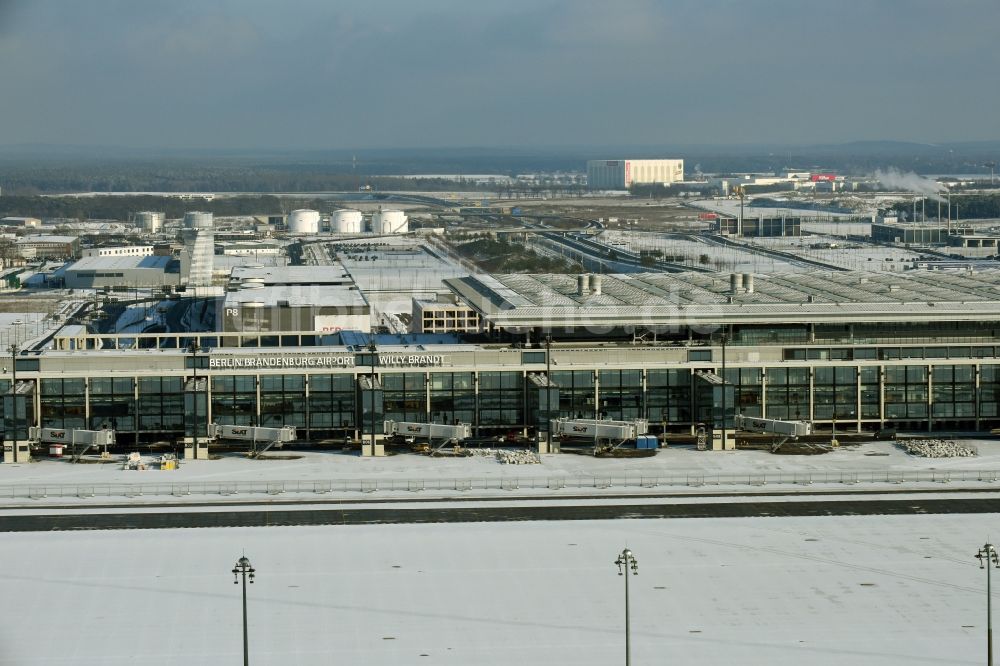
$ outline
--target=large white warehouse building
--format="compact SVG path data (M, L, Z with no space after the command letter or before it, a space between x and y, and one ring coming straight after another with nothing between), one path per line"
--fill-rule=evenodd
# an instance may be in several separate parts
M620 159L618 160L591 160L587 162L588 188L593 189L625 189L634 184L668 184L684 181L684 167L682 159Z

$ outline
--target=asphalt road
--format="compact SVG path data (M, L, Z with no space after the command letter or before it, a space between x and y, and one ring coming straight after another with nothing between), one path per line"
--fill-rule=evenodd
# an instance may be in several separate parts
M0 532L149 529L290 526L397 524L579 520L825 516L843 516L1000 513L1000 498L928 498L762 502L745 501L724 503L641 505L517 506L469 507L285 509L266 509L242 511L85 513L0 516Z

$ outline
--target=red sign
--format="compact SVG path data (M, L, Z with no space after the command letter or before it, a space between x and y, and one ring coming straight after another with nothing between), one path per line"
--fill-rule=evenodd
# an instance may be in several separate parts
M713 220L718 218L718 215L715 213L699 213L698 219L703 220Z
M813 182L824 181L836 181L836 174L828 173L826 174L812 174L809 179Z
M631 175L630 170L631 165L630 161L625 161L625 185L627 186L631 184Z

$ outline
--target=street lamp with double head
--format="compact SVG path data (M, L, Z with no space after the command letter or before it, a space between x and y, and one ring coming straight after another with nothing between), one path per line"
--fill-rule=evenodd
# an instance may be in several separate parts
M619 567L619 576L624 576L625 584L625 620L626 666L630 666L630 659L631 655L630 644L630 619L629 596L629 569L633 575L637 575L637 561L632 552L626 547L619 555L615 563Z

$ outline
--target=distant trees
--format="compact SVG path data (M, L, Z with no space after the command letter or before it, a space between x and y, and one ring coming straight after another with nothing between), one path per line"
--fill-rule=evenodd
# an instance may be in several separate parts
M224 216L259 214L277 214L282 212L282 201L273 196L256 196L217 198L212 200L195 199L191 200L174 197L146 196L47 197L43 196L4 196L0 197L0 216L29 216L45 218L128 220L129 216L137 211L151 210L164 212L168 218L179 218L187 211L201 210Z
M459 186L455 181L436 178L409 179L396 176L352 172L350 166L341 164L261 164L216 160L206 163L162 160L150 163L117 162L112 164L72 163L24 166L0 162L0 182L4 194L32 195L41 193L104 192L237 192L260 193L283 192L358 191L359 186L370 185L372 191L397 190L447 191L460 187L465 190L485 190L489 188L465 181ZM408 173L402 165L397 173Z
M952 195L952 211L951 218L968 219L1000 218L1000 194L963 194L959 196ZM938 202L931 199L917 200L917 212L924 210L928 219L936 219ZM894 203L892 209L898 214L912 215L913 205L912 201ZM947 217L947 203L941 203L942 219Z
M488 272L527 273L577 273L583 270L581 265L560 257L545 256L520 243L508 241L504 236L497 239L483 236L458 244L458 237L451 238L456 251L461 255L471 260Z

